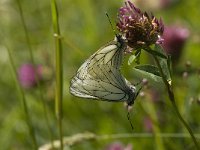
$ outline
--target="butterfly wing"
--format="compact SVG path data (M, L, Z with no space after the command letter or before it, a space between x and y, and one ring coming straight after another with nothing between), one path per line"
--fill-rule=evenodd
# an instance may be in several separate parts
M80 97L87 98L99 99L109 101L128 101L131 96L134 95L134 91L128 86L127 86L125 78L121 75L120 71L115 68L111 67L107 65L99 65L101 66L97 67L91 71L94 76L92 76L88 74L82 78L77 74L72 80L70 89L72 94L73 94Z
M127 84L126 79L121 75L120 70L121 62L122 64L123 53L126 48L126 44L121 40L123 39L116 38L115 40L109 43L103 47L87 59L78 70L76 76L75 75L71 81L70 92L74 95L80 97L86 98L99 99L109 101L128 101L134 97L134 90L128 85Z
M124 41L120 39L120 41L118 38L114 38L116 39L112 41L107 44L99 49L98 51L91 56L90 57L87 62L88 69L93 68L98 65L100 65L102 64L111 66L117 69L119 69L122 63L123 54L125 49L126 49L126 45Z

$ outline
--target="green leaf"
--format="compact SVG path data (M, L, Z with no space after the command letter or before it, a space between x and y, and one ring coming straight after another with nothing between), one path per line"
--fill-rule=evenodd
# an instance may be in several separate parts
M145 51L155 56L161 57L162 58L167 59L167 56L166 56L161 52L154 50L148 49L144 49Z
M159 70L156 66L150 65L137 65L139 66L135 66L133 69L135 73L136 74L143 77L144 78L151 79L149 80L154 80L156 82L162 82L162 76L161 78Z
M135 54L136 57L135 62L138 64L140 64L140 60L141 50L137 50Z
M171 78L171 74L170 71L171 73L170 69L171 69L169 66L170 62L170 58L168 56L168 59L165 59L158 57L158 59L162 69L165 76L165 77L169 83L172 81ZM160 45L155 45L155 51L157 51L164 54L165 53L163 49Z
M139 65L134 67L137 69L138 69L151 73L155 75L160 76L159 70L156 66L150 65Z
M132 65L131 64L136 58L136 56L135 55L131 55L129 58L128 63L128 65Z
M172 64L171 57L172 56L168 55L167 63L169 72L170 74L170 78L172 75Z
M137 50L134 55L131 55L128 61L128 65L132 65L130 64L134 62L133 61L138 64L140 63L140 58L141 50Z

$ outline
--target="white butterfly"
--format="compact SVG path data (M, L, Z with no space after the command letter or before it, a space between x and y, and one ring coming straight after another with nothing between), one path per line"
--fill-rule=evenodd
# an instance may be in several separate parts
M100 100L118 102L127 102L128 105L132 105L137 95L135 86L131 85L121 74L120 70L120 66L121 66L124 53L127 47L125 40L118 34L115 39L106 45L101 48L95 53L86 60L78 70L76 75L72 78L71 82L70 91L73 95L84 98L98 99Z

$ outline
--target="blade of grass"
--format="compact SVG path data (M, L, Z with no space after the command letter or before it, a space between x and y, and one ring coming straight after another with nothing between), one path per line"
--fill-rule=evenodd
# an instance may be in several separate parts
M144 109L149 115L152 121L152 125L153 133L155 137L155 144L156 142L155 146L157 150L163 150L165 149L164 146L162 138L160 135L161 134L160 129L158 125L159 124L158 121L158 116L157 116L155 107L152 101L149 100L149 97L148 100L142 101L142 106Z
M25 38L27 43L30 55L31 61L32 62L34 62L33 54L31 45L29 36L27 27L26 26L26 25L23 13L22 7L20 1L21 0L16 0L19 10L20 16L22 23L25 34Z
M20 16L22 23L25 34L25 38L27 43L30 57L31 61L31 62L35 67L35 63L33 53L32 47L30 41L30 39L27 27L25 21L22 8L20 1L21 0L16 0L17 2L17 3L19 10ZM42 102L43 109L44 113L44 116L48 130L52 147L54 147L53 142L53 133L51 129L48 117L48 114L46 104L44 99L43 92L42 88L37 75L34 77L36 77L36 81L38 85L39 91L39 95Z
M63 115L62 109L63 91L62 76L63 78L62 61L62 48L60 32L59 24L58 19L58 12L57 7L56 0L51 0L51 7L52 19L54 34L55 41L55 45L56 57L55 56L56 64L56 94L55 101L56 105L55 106L56 116L58 120L59 133L60 137L60 149L63 150L63 143L62 126L62 113Z
M24 112L25 116L26 122L29 128L29 132L33 143L34 149L37 150L38 148L37 142L36 139L34 127L33 127L30 116L27 104L24 92L21 86L20 85L19 80L17 78L17 74L16 67L15 67L13 59L11 53L10 49L8 47L6 48L9 56L9 60L11 64L12 70L14 75L14 79L16 84L16 86L18 90L18 92L20 96L20 98L22 102Z

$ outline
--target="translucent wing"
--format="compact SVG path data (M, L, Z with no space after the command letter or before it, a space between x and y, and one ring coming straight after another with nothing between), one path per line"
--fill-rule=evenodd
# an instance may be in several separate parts
M121 37L122 36L119 36L115 38L115 39L104 46L102 47L95 53L86 61L88 69L93 68L97 65L101 65L102 64L111 66L117 69L119 69L122 63L123 53L126 48L126 45L124 41Z
M126 48L126 44L125 43L121 37L117 37L115 40L109 43L105 46L103 47L87 59L78 70L76 76L75 75L71 81L70 92L74 95L79 97L88 98L99 99L109 101L128 101L128 102L133 100L135 95L135 91L134 87L127 84L127 80L121 75L120 70L121 62L122 64L123 53Z
M134 99L135 93L134 94L135 89L128 85L126 79L121 75L120 71L113 67L106 65L100 65L100 66L94 69L90 69L93 74L92 76L89 74L85 75L84 78L78 74L72 79L71 84L70 90L73 95L81 97L86 98L88 98L99 99L109 101L131 101Z
M99 50L88 58L82 65L78 70L77 73L80 77L84 78L84 76L88 74L92 68L96 68L96 66L101 65L108 65L117 69L120 69L121 63L122 65L123 52L126 48L126 45L123 39L119 36L120 37L117 37L112 41L107 44L99 49Z

